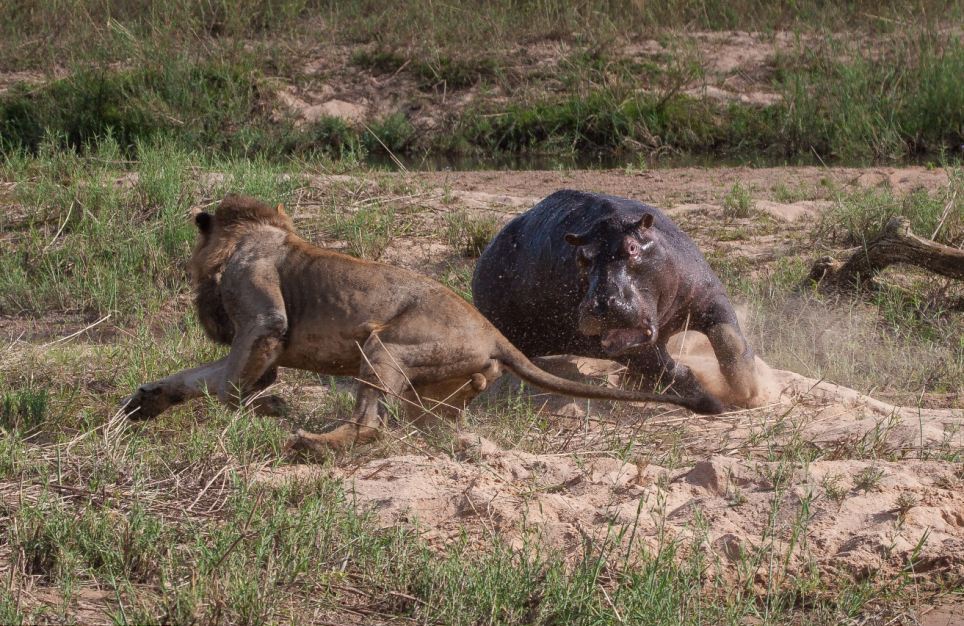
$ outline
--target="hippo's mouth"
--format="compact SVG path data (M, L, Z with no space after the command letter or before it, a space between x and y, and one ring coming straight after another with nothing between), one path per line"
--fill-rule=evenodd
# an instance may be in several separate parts
M622 328L605 331L602 335L601 346L608 356L617 356L627 352L635 348L652 344L656 338L656 332L649 327L637 328Z

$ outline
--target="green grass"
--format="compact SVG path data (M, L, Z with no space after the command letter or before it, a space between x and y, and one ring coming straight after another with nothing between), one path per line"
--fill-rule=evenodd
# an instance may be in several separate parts
M931 192L923 188L914 190L906 194L898 194L887 188L864 189L840 194L830 210L822 214L816 231L818 236L849 245L864 245L877 236L891 217L902 216L909 219L914 234L952 246L958 246L964 243L964 173L958 168L948 168L950 184L939 191Z
M958 152L964 135L964 95L959 78L964 72L964 42L958 37L943 39L927 32L910 31L880 50L870 51L842 40L831 39L815 49L806 50L779 72L786 102L779 110L786 151L800 153L810 149L822 156L849 159L888 159L923 154L938 155L943 151Z
M0 19L8 37L0 48L0 69L58 68L58 74L38 77L0 92L0 151L35 150L50 138L79 151L111 136L128 158L139 143L162 136L193 152L286 160L320 155L351 159L388 152L397 155L514 153L700 155L745 159L859 162L959 158L964 136L964 103L959 77L964 71L964 47L959 37L928 26L961 11L955 3L931 2L908 9L895 3L868 9L862 2L849 3L841 15L829 16L814 3L794 4L673 2L658 5L616 2L594 11L569 2L488 3L473 10L415 2L386 11L364 0L336 4L306 0L237 0L211 5L177 2L161 7L88 1L50 4L29 13L3 9ZM686 32L666 36L670 24L719 29L740 15L740 28L798 28L805 38L775 59L771 88L783 97L777 104L723 103L701 95L706 60ZM400 96L393 108L375 107L363 126L329 119L304 124L274 96L280 85L309 86L316 80L301 68L314 36L350 47L345 70L369 72L381 83L398 72L414 78L418 91ZM553 70L519 64L517 47L529 45L535 31L566 42L572 47ZM637 37L639 28L651 29L666 51L642 60L625 56L620 42ZM418 117L425 102L441 107L428 122ZM469 89L473 97L461 99L449 93ZM869 48L861 37L872 37L886 30Z
M728 219L733 219L735 218L744 219L749 217L754 205L750 190L739 183L735 183L729 191L724 197L722 203L724 217Z
M339 214L335 215L331 230L334 236L347 242L347 251L355 257L378 260L395 235L396 224L394 210L390 207L375 205L360 208L355 212L347 215Z
M446 215L445 239L449 245L458 251L464 256L470 258L476 258L480 256L488 244L499 231L499 222L492 216L477 218L469 216L465 211L454 211Z
M26 149L35 152L50 135L64 146L80 149L111 135L124 153L130 154L136 143L160 134L176 135L184 145L195 147L206 146L214 152L248 149L257 138L239 127L255 118L257 73L251 65L226 63L214 60L197 63L190 59L164 56L144 63L140 68L120 71L111 68L81 69L40 88L21 86L0 97L0 147L6 151Z
M282 179L280 171L264 163L237 161L224 165L225 179L203 190L196 177L192 159L199 158L167 142L137 144L139 159L135 173L124 172L124 157L119 145L107 137L87 159L68 151L60 151L58 142L42 144L37 158L14 152L3 165L4 176L17 183L9 201L18 208L19 220L2 224L4 234L8 234L0 259L0 310L5 314L36 314L46 310L104 315L110 312L131 315L160 306L170 293L186 289L185 266L195 235L188 212L198 193L216 200L229 188L283 201L295 182Z
M351 63L363 69L369 70L378 75L393 74L406 70L416 78L421 89L429 90L434 89L455 90L471 87L486 79L494 78L500 71L499 65L493 58L464 59L436 53L425 58L406 56L398 52L382 48L367 49L361 48L351 54Z
M818 0L795 2L676 0L644 4L623 0L593 6L562 0L474 2L468 5L439 5L429 0L418 0L388 9L374 0L224 0L213 4L178 0L170 2L107 2L103 0L53 1L27 9L15 3L0 6L0 69L48 68L67 59L96 57L108 60L123 60L137 43L147 39L172 47L201 40L238 50L246 41L260 43L265 39L322 37L342 41L372 43L385 49L406 48L452 52L490 49L494 42L523 42L544 38L604 45L621 36L655 35L669 29L728 30L836 30L854 28L874 33L888 32L908 24L952 23L962 15L959 3L948 0L929 0L919 3L849 1L830 11Z
M896 160L923 155L957 154L964 137L964 99L958 77L964 73L964 45L959 38L945 40L925 33L903 37L880 52L870 53L829 37L828 43L814 51L803 50L778 72L783 102L765 106L731 103L726 105L676 92L699 78L683 70L663 69L672 76L656 94L638 93L638 77L620 72L603 87L594 82L584 92L523 103L512 103L499 112L484 110L465 118L455 140L484 150L589 152L644 147L649 150L742 157L763 154L776 158L854 162Z

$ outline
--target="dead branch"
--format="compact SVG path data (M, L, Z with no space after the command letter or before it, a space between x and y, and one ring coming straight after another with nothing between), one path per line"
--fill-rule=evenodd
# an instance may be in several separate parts
M964 250L953 248L918 236L912 233L909 222L905 217L897 216L891 218L877 237L863 246L846 251L841 255L842 259L826 256L819 259L812 266L808 280L825 287L839 287L844 288L865 285L887 266L900 263L917 266L950 278L964 280Z

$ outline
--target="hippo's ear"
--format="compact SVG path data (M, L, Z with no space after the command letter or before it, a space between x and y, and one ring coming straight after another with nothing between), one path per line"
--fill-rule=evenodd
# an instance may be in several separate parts
M653 214L649 213L645 213L633 226L639 230L644 230L650 228L653 222L654 218Z
M566 234L564 238L566 242L573 246L583 246L586 242L586 236L572 233L568 233L570 234Z
M195 223L198 229L203 233L209 233L213 226L213 215L203 211L196 214L195 219Z

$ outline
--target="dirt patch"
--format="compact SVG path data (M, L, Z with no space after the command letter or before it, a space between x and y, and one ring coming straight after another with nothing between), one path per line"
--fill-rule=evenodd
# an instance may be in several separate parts
M803 200L827 200L833 188L844 191L881 186L903 193L918 187L933 189L946 185L948 181L945 170L920 167L834 168L810 167L782 168L752 168L748 167L714 168L685 167L672 169L591 171L579 170L558 172L536 171L425 172L419 174L420 181L440 187L455 186L462 192L480 192L520 198L542 198L559 189L565 187L629 197L670 209L681 205L701 203L717 204L734 184L739 183L749 189L754 199L769 200L777 203L773 190L780 185L793 186L809 196Z
M333 470L359 507L372 511L385 527L403 524L417 526L429 541L442 546L467 534L482 546L496 536L518 547L542 542L576 559L587 542L619 541L654 552L671 540L705 550L714 569L725 576L745 575L749 565L758 581L802 573L811 567L862 577L910 568L914 575L933 580L964 576L964 498L958 466L944 460L964 451L964 411L895 407L837 385L770 368L760 361L763 406L708 419L689 417L682 411L582 402L533 391L534 403L563 430L566 418L582 419L584 430L599 434L607 420L620 426L606 434L607 450L577 443L565 452L536 453L517 448L507 449L475 433L458 434L454 454L400 454ZM708 343L692 335L676 339L674 347L705 384L721 385L718 367L708 365ZM658 446L668 424L684 425L683 440L690 456L672 467L646 461L646 445ZM612 381L619 369L594 360L556 357L550 367L561 374L568 361L570 374ZM263 472L259 479L272 482L313 476L329 471L309 465ZM631 436L643 442L635 455L617 457L611 447ZM517 394L517 384L510 377L495 394ZM819 450L819 461L807 462L807 450ZM780 565L774 569L767 555L779 555Z
M425 60L419 51L398 50L398 68L370 68L351 60L363 48L334 44L320 46L303 52L297 85L279 77L272 79L277 86L278 115L291 114L303 122L312 121L323 115L339 117L354 124L373 121L401 111L418 130L433 130L449 118L479 105L493 107L518 97L527 101L557 90L557 75L567 66L567 60L576 50L564 41L530 43L494 53L502 60L501 78L481 81L477 84L456 89L442 81L432 87L412 73ZM721 31L682 33L660 40L651 39L611 44L605 53L613 58L662 67L685 60L700 67L699 76L683 86L682 92L697 98L765 106L779 102L782 96L773 89L773 76L777 56L804 44L805 35L784 32L762 33Z

